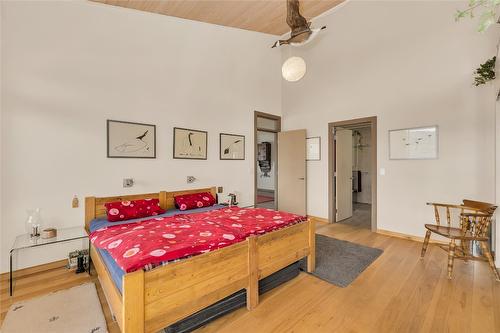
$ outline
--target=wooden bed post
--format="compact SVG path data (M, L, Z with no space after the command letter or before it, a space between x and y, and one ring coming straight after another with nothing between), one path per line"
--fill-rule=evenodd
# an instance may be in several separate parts
M248 246L248 285L246 289L247 295L247 309L251 310L258 306L259 300L259 288L258 263L258 259L257 236L251 236L247 238Z
M94 197L86 197L85 200L85 228L88 233L90 230L90 223L96 216L96 198Z
M144 333L145 316L144 277L144 272L142 269L131 273L128 273L123 276L123 293L122 314L123 314L122 321L122 333Z
M159 203L161 208L163 209L167 209L167 192L165 191L160 191L159 194Z
M312 273L315 269L315 220L310 218L308 219L309 227L308 233L309 239L309 254L307 257L307 272Z

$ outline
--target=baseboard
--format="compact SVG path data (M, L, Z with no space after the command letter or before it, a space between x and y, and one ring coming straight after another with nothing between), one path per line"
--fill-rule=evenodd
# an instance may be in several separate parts
M30 267L17 270L13 271L14 275L15 273L15 278L17 278L49 270L66 266L69 260L65 259L61 259L63 260L60 260L48 263ZM8 280L9 278L9 272L5 272L5 273L0 274L0 280Z
M307 217L312 220L313 220L317 223L322 224L328 224L329 222L330 221L326 218L323 218L310 215L307 216Z
M387 236L405 239L413 241L420 242L420 243L424 241L424 238L422 237L411 235L381 229L377 229L376 233ZM435 240L431 238L429 241L429 243L437 244L441 244L448 245L448 243L439 240Z

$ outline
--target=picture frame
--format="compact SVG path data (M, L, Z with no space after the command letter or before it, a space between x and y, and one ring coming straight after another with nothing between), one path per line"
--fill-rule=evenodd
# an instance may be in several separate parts
M186 159L203 160L207 160L208 142L208 132L199 130L189 129L184 128L174 127L173 134L173 159Z
M219 138L219 156L220 160L245 160L245 135L240 135L224 133L220 133Z
M156 158L156 125L150 124L113 120L107 119L107 158Z
M390 130L388 131L389 139L389 160L427 160L438 159L439 153L439 130L437 125L430 125L432 126L427 126Z
M312 137L306 138L306 161L317 161L321 160L321 137L317 136L319 137Z

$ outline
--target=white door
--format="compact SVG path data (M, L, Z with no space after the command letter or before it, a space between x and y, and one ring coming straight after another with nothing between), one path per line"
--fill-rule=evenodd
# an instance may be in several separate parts
M335 162L336 160L336 205L337 209L336 216L336 221L340 221L348 218L352 216L352 171L353 155L352 132L351 130L343 129L336 129L335 136L336 143L335 147L336 155Z
M293 130L293 131L278 132L278 197L278 210L280 210L301 215L306 215L306 130Z

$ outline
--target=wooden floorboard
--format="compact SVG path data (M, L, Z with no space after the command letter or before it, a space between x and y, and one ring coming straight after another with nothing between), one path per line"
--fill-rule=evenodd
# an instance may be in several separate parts
M339 223L334 225L318 224L318 233L369 246L383 249L384 253L371 265L347 288L340 288L302 272L298 277L262 296L258 307L249 313L244 307L199 329L197 333L227 332L402 332L500 332L500 283L496 283L485 262L468 262L456 261L453 280L446 279L446 253L434 245L430 245L424 261L419 260L421 244L413 241L372 233L369 229ZM95 273L90 276L85 273L77 275L61 267L24 276L17 280L14 297L9 297L6 281L2 279L0 289L0 323L12 303L92 281L95 281L110 333L120 332L118 326L113 320Z

